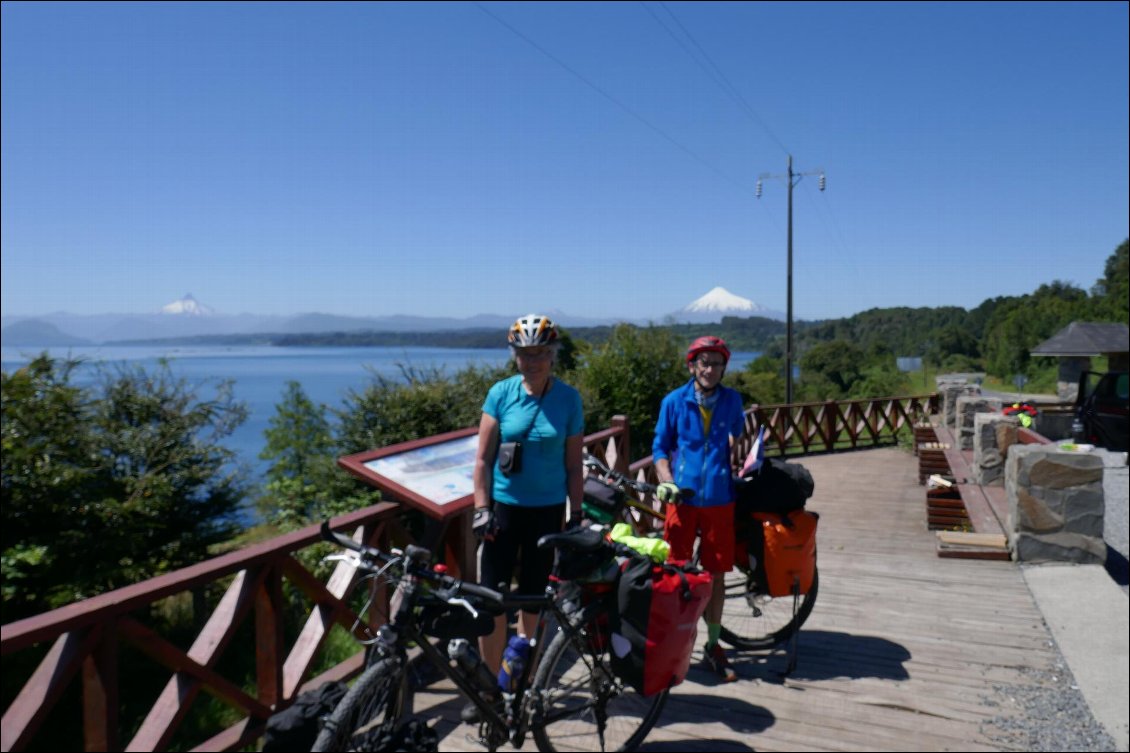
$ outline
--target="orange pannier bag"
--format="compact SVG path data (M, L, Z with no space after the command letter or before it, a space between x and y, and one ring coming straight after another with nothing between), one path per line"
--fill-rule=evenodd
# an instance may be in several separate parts
M769 596L780 597L793 594L795 584L799 584L799 594L806 594L811 588L816 567L816 531L819 515L800 509L786 514L764 513L755 513L751 516L760 524L764 539L763 557L767 590Z

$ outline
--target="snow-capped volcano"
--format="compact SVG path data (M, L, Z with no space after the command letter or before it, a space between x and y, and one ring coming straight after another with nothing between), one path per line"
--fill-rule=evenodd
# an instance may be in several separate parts
M166 305L161 308L161 313L165 314L191 316L209 316L215 313L213 309L196 301L190 292L182 298Z
M720 286L714 288L704 295L671 315L676 322L699 323L720 322L723 316L747 317L758 316L776 319L785 319L784 315L758 303L734 294Z

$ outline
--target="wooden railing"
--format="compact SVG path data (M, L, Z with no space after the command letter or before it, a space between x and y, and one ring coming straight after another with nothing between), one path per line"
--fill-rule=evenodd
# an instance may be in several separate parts
M3 716L3 750L21 750L28 745L65 691L80 674L84 745L89 750L165 750L202 689L247 715L241 723L200 744L201 749L231 749L256 740L273 708L296 694L312 664L319 646L335 622L349 628L358 618L341 599L354 578L352 568L343 561L325 586L292 555L320 540L317 525L2 627L2 654L7 664L13 654L47 641L53 644ZM122 741L119 714L120 686L130 680L120 676L119 656L124 642L170 670L172 675L130 740ZM195 591L231 578L224 594L187 652L181 649L147 625L149 608L166 598ZM239 628L253 615L256 687L253 695L215 671ZM388 529L398 505L384 502L335 520L335 526L374 546L388 546ZM313 602L309 618L288 653L283 647L282 584L284 578ZM336 676L347 675L353 668L345 667Z
M171 744L203 750L228 750L251 746L262 734L267 718L275 711L290 705L302 689L355 675L362 667L362 652L313 678L309 677L325 638L335 623L349 630L359 622L374 628L382 620L388 595L377 591L368 615L355 615L346 599L358 575L352 564L341 561L324 584L293 555L321 541L316 525L176 571L0 627L0 650L8 673L13 658L44 656L3 713L2 750L25 750L45 726L78 726L59 701L77 688L82 724L82 744L86 750L167 750ZM182 649L152 626L149 613L162 600L204 592L211 586L223 586L223 595L187 650ZM137 678L122 677L120 656L128 645L170 672L168 681L140 723L120 717L121 688ZM396 520L400 505L388 501L332 520L333 528L382 549L409 537ZM180 739L201 690L213 695L243 716L239 722L203 741ZM626 418L615 417L609 428L585 437L585 449L621 471L628 467L629 428ZM252 690L221 675L216 667L238 650L235 634L251 620L256 679ZM309 615L287 648L283 580L311 602Z

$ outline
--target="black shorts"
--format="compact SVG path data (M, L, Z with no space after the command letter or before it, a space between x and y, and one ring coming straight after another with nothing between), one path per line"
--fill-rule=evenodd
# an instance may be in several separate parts
M543 535L560 532L564 522L565 504L537 507L525 507L495 502L493 506L496 533L493 541L484 541L479 550L479 584L491 588L509 592L515 566L519 563L519 576L517 593L541 595L544 591L552 568L554 554L553 550L539 550L536 543Z

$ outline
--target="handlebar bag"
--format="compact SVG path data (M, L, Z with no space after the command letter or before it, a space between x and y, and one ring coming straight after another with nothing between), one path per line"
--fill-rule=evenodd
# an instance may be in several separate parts
M599 523L608 523L618 517L625 504L625 495L617 489L605 483L597 477L591 475L585 478L583 486L583 499L582 508L585 516Z
M490 634L495 629L495 615L501 613L492 605L471 597L467 597L479 614L474 616L463 605L452 605L438 599L426 598L419 614L417 623L421 631L428 636L448 640L459 638L473 639Z
M811 588L816 568L816 532L819 515L805 510L795 510L787 514L765 513L753 513L748 536L740 538L735 552L736 561L743 562L749 557L756 590L774 597L784 597L795 593L806 594Z
M611 664L613 672L642 695L649 696L681 683L686 676L697 633L697 625L711 596L711 574L683 563L655 564L645 558L633 558L625 561L617 592L617 610L611 635Z

